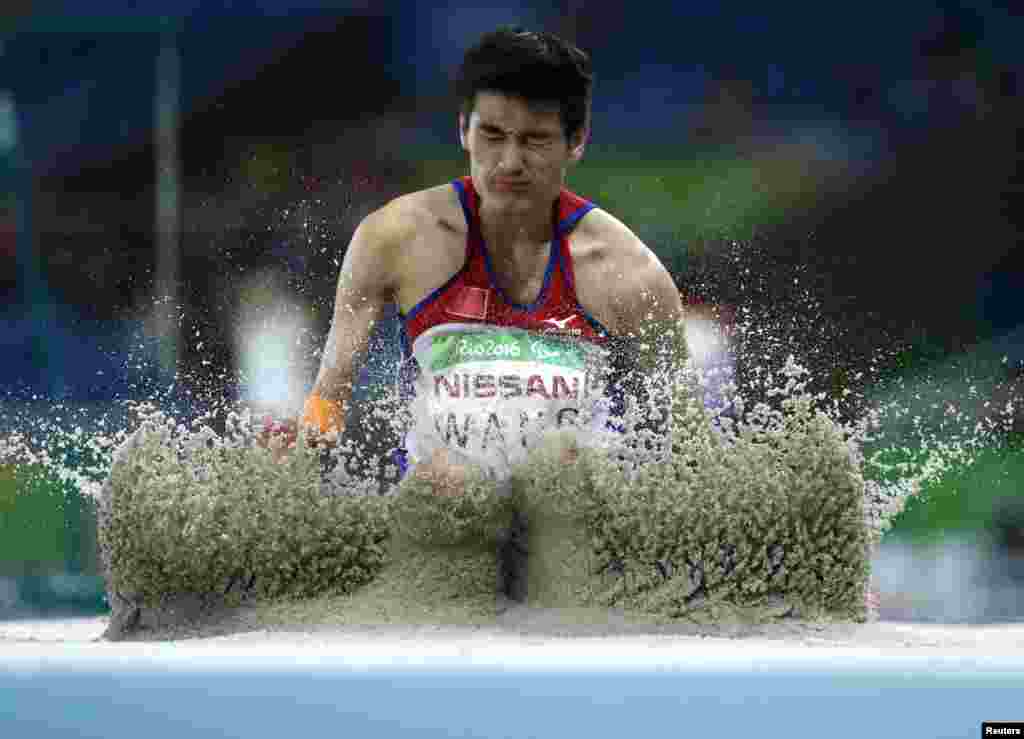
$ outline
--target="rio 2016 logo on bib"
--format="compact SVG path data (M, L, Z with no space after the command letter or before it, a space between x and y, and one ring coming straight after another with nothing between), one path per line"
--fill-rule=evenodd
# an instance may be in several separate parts
M585 362L583 350L559 340L542 337L491 332L486 332L434 337L431 344L430 367L431 371L441 371L457 364L468 362L518 361L550 364L573 369L583 369Z

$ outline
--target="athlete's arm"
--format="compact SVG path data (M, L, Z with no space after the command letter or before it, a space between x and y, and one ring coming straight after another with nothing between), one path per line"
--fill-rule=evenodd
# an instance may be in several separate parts
M396 256L404 240L411 231L407 217L394 201L365 218L357 228L346 251L338 281L333 319L316 380L304 407L301 422L321 433L344 431L346 414L350 404L356 368L368 349L369 339L376 324L382 320L387 304L394 301L397 284Z
M624 302L628 306L627 333L637 338L636 368L643 372L650 372L663 366L679 371L690 357L685 335L684 311L680 294L670 274L655 258L655 262L638 271Z
M654 371L668 371L675 377L690 357L685 334L684 310L680 294L671 276L654 253L624 226L619 223L619 250L627 257L614 283L616 287L613 304L621 338L617 361L622 370L621 389L643 403L649 401L643 380ZM654 399L656 407L666 411L670 399L667 393ZM667 430L662 422L641 425L661 434ZM667 383L658 383L657 387L671 388Z

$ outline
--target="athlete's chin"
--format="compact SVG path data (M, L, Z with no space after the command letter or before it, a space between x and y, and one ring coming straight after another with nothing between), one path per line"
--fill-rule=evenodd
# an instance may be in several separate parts
M498 187L492 187L486 194L490 196L491 200L503 210L512 211L527 211L537 206L538 200L536 193L523 188L517 189Z

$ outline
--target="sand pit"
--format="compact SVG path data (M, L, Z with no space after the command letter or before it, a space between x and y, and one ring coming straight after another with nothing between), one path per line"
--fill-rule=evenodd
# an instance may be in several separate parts
M498 602L495 617L454 617L454 609L445 620L397 623L381 618L374 622L365 618L340 618L340 600L320 599L315 606L321 617L313 617L312 602L304 608L242 607L223 614L211 614L190 626L140 632L136 637L115 643L102 639L108 617L24 620L0 622L0 656L73 652L98 658L154 653L154 649L172 646L192 655L244 652L255 656L314 650L321 654L335 653L383 663L424 650L469 666L477 655L504 655L504 659L539 659L556 663L563 659L568 667L583 662L630 660L670 662L690 651L740 656L753 647L777 651L838 650L850 656L941 656L1010 658L1024 665L1024 624L980 625L911 623L890 621L835 624L794 621L753 626L731 625L710 626L640 623L613 611L546 609L510 602Z

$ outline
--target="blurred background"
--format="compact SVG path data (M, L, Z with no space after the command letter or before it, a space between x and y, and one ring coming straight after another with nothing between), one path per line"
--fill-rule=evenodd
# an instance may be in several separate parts
M102 0L83 16L74 2L7 2L0 28L0 432L67 438L73 463L77 427L86 435L124 428L126 400L158 398L161 407L192 417L225 401L295 408L313 381L330 320L337 275L351 233L366 214L399 194L465 175L449 84L463 53L483 33L505 22L556 32L592 54L596 79L591 143L568 186L621 218L658 254L686 296L696 357L750 386L756 366L794 346L813 372L810 388L831 393L847 418L890 396L926 409L925 380L979 418L1003 407L1021 387L1024 362L1024 249L1020 248L1022 185L1021 22L1006 3L862 2L852 6L785 4L759 9L731 3L649 1L640 12L617 2L496 2L472 8L447 3L230 2ZM72 482L0 465L0 613L102 610L92 504ZM1019 412L1012 428L967 473L948 476L901 516L892 539L921 544L983 534L1010 572L1024 555L1024 473ZM933 567L909 550L889 549L892 588L917 577L933 599L893 608L891 617L985 619L1024 616L1019 587L1003 577L984 597L962 590L968 554L935 550ZM372 400L394 381L398 328L393 316L376 333L356 398ZM377 433L362 439L369 448L390 449L398 440ZM736 337L732 330L746 318L768 329Z

